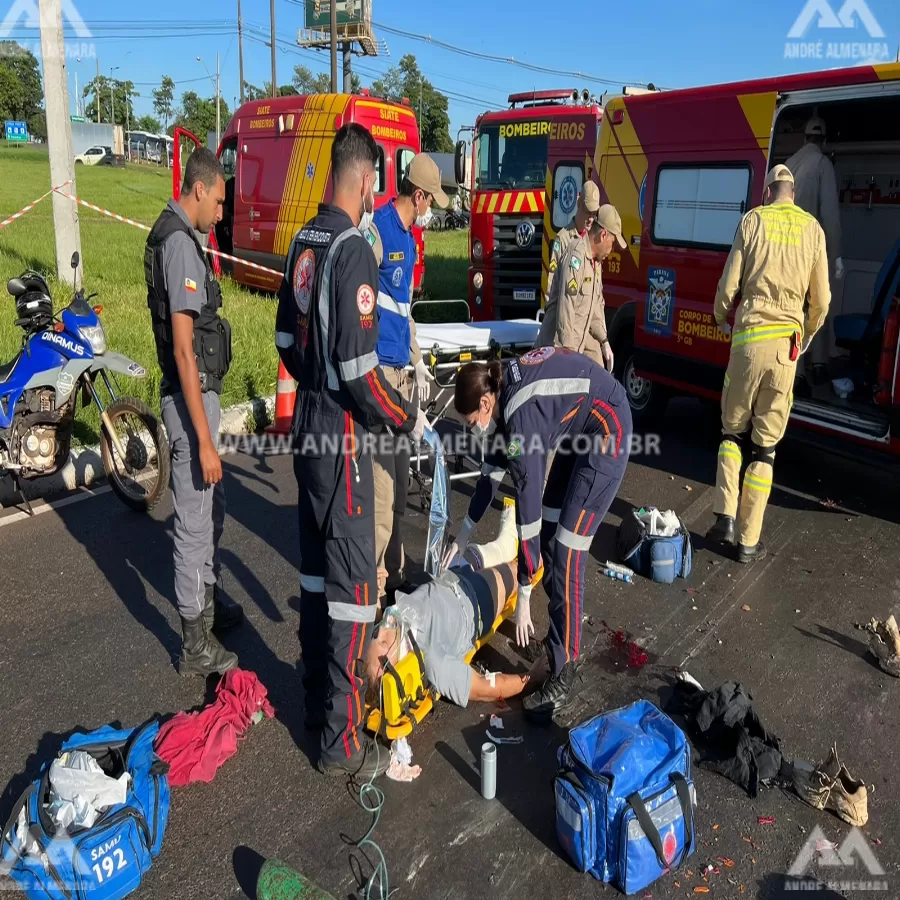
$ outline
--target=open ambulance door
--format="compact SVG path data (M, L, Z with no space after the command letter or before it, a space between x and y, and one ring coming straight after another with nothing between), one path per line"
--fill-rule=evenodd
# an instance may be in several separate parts
M187 129L176 127L173 135L174 141L172 171L172 197L177 201L180 197L186 163L192 151L202 145L199 139ZM220 277L222 273L220 258L210 253L213 270L216 276ZM208 236L209 245L212 250L219 250L214 229Z
M807 396L795 396L792 419L822 431L863 443L885 444L900 439L900 387L897 337L900 320L900 192L900 79L880 82L782 93L778 98L770 137L768 167L784 162L803 146L805 121L816 115L826 124L825 154L833 163L838 192L841 235L839 253L845 270L841 280L832 275L831 328L816 339L829 341L828 379L813 386ZM850 396L840 396L833 384L847 378L854 384Z

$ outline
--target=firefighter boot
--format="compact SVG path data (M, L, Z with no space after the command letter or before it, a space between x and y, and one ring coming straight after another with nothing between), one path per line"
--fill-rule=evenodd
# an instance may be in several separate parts
M366 736L362 748L354 755L346 759L330 761L319 760L319 769L323 774L340 777L349 775L358 782L367 782L385 773L390 765L390 752L387 748L380 745L375 737Z
M178 664L179 673L183 676L197 675L205 677L212 674L221 674L236 667L238 663L237 655L225 649L212 634L207 634L205 623L202 615L194 619L181 619L183 638L182 652Z
M720 444L718 455L714 508L716 522L707 533L707 539L712 542L734 545L734 521L737 513L740 493L740 473L742 462L742 455L738 443L730 436L726 436Z
M774 457L774 452L755 448L757 456L765 455L766 459L756 458L747 468L743 482L740 507L740 527L738 560L743 563L747 563L764 558L766 551L760 540L765 511L772 485L773 470L771 461Z
M207 585L205 593L203 615L207 633L221 633L237 626L243 621L244 615L242 607L222 592L217 585Z

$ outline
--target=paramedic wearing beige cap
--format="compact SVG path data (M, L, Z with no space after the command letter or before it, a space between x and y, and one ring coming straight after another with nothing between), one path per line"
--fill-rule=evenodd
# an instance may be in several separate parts
M551 247L546 291L544 298L545 316L547 311L555 273L557 272L561 258L567 250L572 241L584 234L591 225L600 207L600 194L598 186L593 181L588 181L583 185L582 190L578 197L575 215L564 228L560 229Z
M545 315L540 335L542 344L564 347L583 354L612 372L614 364L613 352L607 337L604 300L602 290L602 261L609 256L616 241L623 250L627 246L622 234L621 218L613 205L606 204L600 207L592 224L580 238L571 242L567 251L562 255L550 299L550 315Z
M735 521L738 517L739 560L746 563L764 557L766 551L760 539L764 514L772 485L775 448L783 437L790 412L797 359L807 348L826 317L831 298L824 231L814 218L794 204L794 179L787 166L777 165L765 181L764 206L753 209L742 218L717 291L714 308L715 321L725 333L732 332L727 320L736 296L740 294L731 343L731 353L721 397L723 439L719 447L714 509L716 521L706 536L709 540L733 545L735 539ZM741 486L740 479L744 451L749 452L750 461Z
M826 126L824 120L814 116L805 124L805 146L787 160L786 165L794 176L796 205L815 217L824 230L826 241L827 255L833 276L840 280L843 276L844 268L841 253L841 230L839 196L833 164L822 150L826 137ZM810 348L809 362L815 366L826 365L829 359L831 338L829 315L817 339Z

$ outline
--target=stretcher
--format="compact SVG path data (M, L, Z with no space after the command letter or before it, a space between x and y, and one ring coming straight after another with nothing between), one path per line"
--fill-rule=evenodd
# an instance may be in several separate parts
M420 650L412 639L412 651L408 653L393 666L388 668L382 676L380 695L381 707L367 706L366 726L368 730L392 740L409 735L432 710L440 695L427 681L424 675L424 661ZM470 664L476 653L493 638L502 623L513 616L516 607L518 592L516 586L489 630L464 657L466 663ZM543 574L542 567L533 578L532 585L536 587Z
M456 375L460 367L467 362L497 360L521 355L533 349L541 324L537 319L515 319L510 321L456 322L433 324L416 322L417 338L424 360L435 380L427 410L431 426L443 434L449 430L462 428L460 423L450 419ZM474 455L448 455L449 481L474 480L479 477L482 460ZM420 452L410 459L410 478L418 484L421 508L426 511L430 503L431 477L422 465L428 461L428 453ZM413 305L413 319L417 308L429 306L449 306L462 303L468 316L468 306L462 301L419 301ZM466 460L472 465L467 469Z

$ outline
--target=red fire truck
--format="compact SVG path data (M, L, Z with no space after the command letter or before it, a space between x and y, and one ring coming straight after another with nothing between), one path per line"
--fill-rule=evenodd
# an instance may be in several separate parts
M553 90L509 95L510 109L481 114L474 125L470 189L470 235L469 304L473 318L480 320L533 317L540 307L546 282L550 248L558 230L566 226L574 215L577 197L585 179L592 176L592 162L602 110L587 92ZM456 175L458 183L465 184L466 141L459 141L456 152Z
M714 324L713 306L717 285L741 215L760 202L768 168L785 161L804 144L804 123L815 114L826 121L826 153L833 161L838 185L843 236L840 252L847 274L832 281L833 327L822 338L830 343L829 380L819 384L798 380L791 420L837 442L852 442L900 455L900 385L897 336L900 329L900 87L900 64L858 67L692 89L612 98L606 105L594 160L603 202L614 203L621 215L628 249L604 268L604 293L618 376L627 389L636 419L661 409L672 392L718 399L730 350L729 338ZM848 397L839 382L845 377L854 384Z

